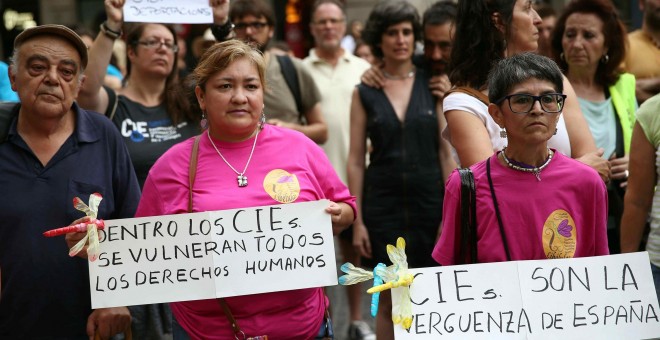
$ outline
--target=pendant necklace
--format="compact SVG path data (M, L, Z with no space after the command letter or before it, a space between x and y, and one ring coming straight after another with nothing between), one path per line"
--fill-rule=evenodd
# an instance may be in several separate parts
M384 77L391 80L404 80L410 78L412 78L415 74L416 70L414 66L412 69L412 70L405 75L394 75L390 74L383 69L382 72Z
M242 172L238 172L225 158L221 153L214 143L210 135L210 131L207 129L207 134L208 138L212 145L215 150L222 159L237 175L237 181L239 187L246 187L248 184L248 180L246 175L245 177L245 173L248 167L255 149L260 128L258 128L250 154L245 166Z
M536 177L538 181L541 181L540 174L543 169L548 166L553 157L553 151L548 148L548 157L542 165L538 167L533 166L513 160L509 160L506 155L505 151L507 150L505 146L500 153L507 166L515 170L525 172L529 172L533 173Z

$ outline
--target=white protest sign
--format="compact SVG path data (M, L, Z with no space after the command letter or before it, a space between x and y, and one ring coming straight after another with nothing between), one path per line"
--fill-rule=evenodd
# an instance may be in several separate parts
M168 23L181 23L200 24L213 22L213 13L208 0L126 0L124 7L124 22L145 22Z
M97 261L89 263L92 308L135 305L215 298L336 285L337 277L331 221L324 209L330 204L328 200L209 212L105 221L105 230L99 232L100 241L100 255Z
M396 339L635 339L647 339L660 336L660 311L649 264L648 252L630 254L570 259L523 261L412 269L416 277L411 287L411 299L413 303L413 323L409 331L398 326L394 327ZM398 304L401 294L401 288L393 289L393 304Z

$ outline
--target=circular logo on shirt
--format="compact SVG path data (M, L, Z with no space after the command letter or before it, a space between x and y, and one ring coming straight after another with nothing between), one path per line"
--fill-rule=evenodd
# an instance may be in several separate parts
M290 203L295 201L298 197L300 193L300 185L296 176L287 172L287 171L280 169L276 169L269 172L265 177L263 183L264 190L275 200L281 203Z
M545 255L547 259L569 258L573 258L576 250L577 236L577 230L573 219L567 211L560 209L552 212L544 224L542 238Z

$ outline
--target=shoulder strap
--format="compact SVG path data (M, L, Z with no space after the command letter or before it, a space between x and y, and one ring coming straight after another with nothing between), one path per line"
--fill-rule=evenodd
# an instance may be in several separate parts
M476 190L472 171L468 168L458 168L461 182L461 223L459 251L457 264L468 264L477 263L478 248L476 238L477 231L476 206Z
M105 89L108 96L108 102L109 104L104 114L111 120L112 120L116 112L116 111L118 104L118 95L115 91L104 85L103 88Z
M189 168L189 190L188 213L193 213L193 186L195 181L197 164L198 162L199 149L199 145L202 134L195 136L194 143L192 149ZM234 317L226 302L223 298L218 298L217 301L227 318L230 322L233 330L236 336L243 333Z
M18 113L20 109L20 103L10 102L4 102L0 104L0 144L5 142L7 140L10 127L11 123Z
M238 339L238 335L242 335L244 339L245 338L245 334L243 332L240 328L229 307L224 298L217 298L216 300L222 309L225 315L229 321L237 339Z
M202 135L201 134L196 136L194 142L191 154L189 170L189 196L188 209L188 213L193 213L193 187L196 175L196 171L198 160L198 152L200 140Z
M496 196L492 179L491 174L491 169L490 164L492 156L486 162L487 169L487 173L491 195L493 202L498 223L500 233L504 248L507 261L511 261L511 258L508 246L507 238L505 233L501 216L498 203Z
M303 116L304 114L302 104L301 92L297 72L292 60L289 56L283 55L285 56L278 55L277 58L280 65L281 72L288 86L292 93L295 100L299 116L299 121L303 121Z
M451 93L457 92L464 93L476 98L486 105L489 105L489 100L487 96L483 93L471 87L466 86L462 86L460 87L456 87L451 89L447 92L445 93L445 97Z

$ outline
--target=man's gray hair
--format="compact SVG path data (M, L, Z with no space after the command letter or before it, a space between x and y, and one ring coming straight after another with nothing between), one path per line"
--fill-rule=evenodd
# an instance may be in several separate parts
M494 103L508 95L513 87L531 78L548 81L554 85L554 88L557 93L563 93L563 76L561 71L554 61L546 57L530 52L526 52L506 58L500 60L494 64L489 73L488 80L489 102Z

